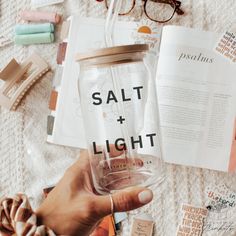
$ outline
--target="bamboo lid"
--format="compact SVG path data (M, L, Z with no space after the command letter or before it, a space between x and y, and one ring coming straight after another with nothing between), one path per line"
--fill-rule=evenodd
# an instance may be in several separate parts
M104 48L96 50L92 50L88 52L84 53L78 53L76 56L76 61L83 61L93 59L100 57L111 56L130 53L144 52L149 50L149 45L147 44L135 44L133 45L127 45L119 46Z

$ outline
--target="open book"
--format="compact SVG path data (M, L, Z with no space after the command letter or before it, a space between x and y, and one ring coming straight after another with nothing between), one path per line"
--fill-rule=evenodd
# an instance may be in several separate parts
M158 101L160 114L163 158L166 162L225 171L236 169L235 120L236 96L236 84L234 80L236 69L222 57L213 51L214 46L218 38L216 34L183 27L171 26L164 26L162 34L159 62L157 69L157 83ZM75 53L88 48L88 43L92 45L93 40L101 41L103 36L103 21L96 21L97 27L96 31L92 31L87 28L88 21L84 21L82 25L78 25L77 19L73 18L71 24L67 41L71 41L71 36L76 40L76 44L68 44L64 64L64 69L61 83L58 90L57 108L54 112L55 117L52 134L47 138L49 142L63 145L86 148L86 143L82 118L79 105L79 97L77 87L77 81L79 70L74 59ZM117 45L134 43L132 36L137 25L127 23L125 26L118 23L115 33ZM86 37L77 33L87 33ZM89 37L88 42L81 40Z

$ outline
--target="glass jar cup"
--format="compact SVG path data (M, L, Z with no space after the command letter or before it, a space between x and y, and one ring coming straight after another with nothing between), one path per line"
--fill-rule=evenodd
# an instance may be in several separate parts
M159 122L159 116L156 92L155 80L146 62L145 57L148 50L148 45L144 44L135 44L94 50L83 54L78 54L76 59L80 65L80 71L78 83L81 107L87 142L92 176L95 188L99 193L104 194L109 193L127 187L136 185L145 186L160 182L163 178L163 174Z

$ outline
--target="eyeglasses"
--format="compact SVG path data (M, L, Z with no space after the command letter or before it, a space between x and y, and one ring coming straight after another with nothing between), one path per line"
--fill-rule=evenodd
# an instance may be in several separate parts
M143 4L144 12L147 17L154 22L163 23L170 21L173 17L176 12L179 15L183 15L184 11L180 9L181 5L181 2L176 0L140 0ZM122 3L121 10L119 14L120 15L128 15L134 9L136 4L136 0L123 0ZM105 0L105 5L108 10L111 0ZM96 0L100 2L104 0Z

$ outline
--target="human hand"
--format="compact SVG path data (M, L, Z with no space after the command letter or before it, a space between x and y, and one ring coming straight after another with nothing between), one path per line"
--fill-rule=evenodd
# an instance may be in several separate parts
M87 151L82 151L79 160L67 170L61 181L57 185L50 193L36 212L40 224L46 225L59 235L75 235L86 236L90 234L101 220L106 216L112 213L110 197L109 196L101 196L97 195L93 185ZM152 191L143 187L132 187L117 192L112 195L114 206L114 212L120 212L129 211L140 207L150 202L153 197Z

